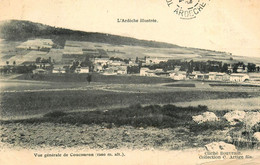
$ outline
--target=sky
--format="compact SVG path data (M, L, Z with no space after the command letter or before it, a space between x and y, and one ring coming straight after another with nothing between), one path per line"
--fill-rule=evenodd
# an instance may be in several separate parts
M53 26L92 32L99 32L126 36L141 39L161 41L188 47L192 47L231 52L234 55L253 57L260 57L260 4L260 0L205 0L206 6L196 18L189 20L180 19L179 16L173 13L174 8L167 6L166 0L101 0L36 0L0 0L0 20L16 19L33 21ZM116 19L156 19L158 23L118 23Z

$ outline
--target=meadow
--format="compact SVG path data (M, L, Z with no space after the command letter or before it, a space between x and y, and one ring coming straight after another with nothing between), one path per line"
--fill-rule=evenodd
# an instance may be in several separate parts
M175 81L169 78L152 77L148 77L133 75L104 75L96 73L91 73L91 82L99 82L107 84L147 84L166 83L173 82ZM86 82L87 73L77 74L71 73L67 73L65 74L49 74L41 75L25 74L18 77L17 78L17 79L22 80L35 80L39 81L58 82Z
M89 85L86 81L87 74L60 74L34 75L33 77L29 74L20 75L14 79L9 81L5 80L1 80L2 87L0 86L1 91L0 96L1 103L0 108L1 117L3 118L24 116L41 115L54 111L87 111L101 109L109 109L117 107L125 107L131 105L140 104L142 105L180 103L187 106L189 102L199 101L201 105L211 102L204 100L213 100L217 101L223 99L229 100L233 98L239 98L241 99L260 96L259 90L255 90L255 88L243 87L237 88L231 87L227 87L224 89L221 87L210 87L208 82L186 81L175 81L169 78L130 76L107 76L94 73L96 74L92 74L92 80ZM237 105L237 104L232 102L232 104Z
M126 76L106 76L97 74L93 74L93 80L89 85L85 80L86 74L50 74L39 79L35 76L32 80L30 75L20 75L17 79L7 80L1 80L0 107L0 122L2 134L1 138L2 144L15 147L19 146L24 148L51 147L81 147L93 149L118 149L125 148L134 149L153 148L158 149L177 150L198 147L202 147L206 144L217 141L223 141L234 144L239 148L245 149L256 148L258 144L249 141L245 143L240 141L236 137L228 138L231 134L243 132L243 125L239 125L232 127L223 119L223 115L228 111L230 106L244 104L241 100L256 102L260 93L258 88L251 87L217 86L211 87L209 82L187 81L174 81L170 79L154 77ZM221 120L217 122L209 122L202 124L198 124L192 120L192 116L200 114L207 111L213 111ZM222 104L227 106L212 110L211 105L217 105ZM259 131L259 126L253 131ZM244 105L252 106L250 103Z
M231 92L209 91L183 91L167 92L137 93L118 92L114 92L99 90L93 90L76 90L48 91L26 92L9 92L1 93L0 97L1 99L1 117L5 117L12 116L44 114L48 112L59 110L62 111L72 111L81 109L85 110L96 109L106 109L114 106L121 107L138 104L165 104L179 102L188 102L192 101L201 100L236 98L247 98L253 93L241 92Z

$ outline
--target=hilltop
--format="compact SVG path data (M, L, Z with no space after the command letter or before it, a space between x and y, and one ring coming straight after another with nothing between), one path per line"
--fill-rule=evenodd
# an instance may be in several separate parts
M141 46L159 48L178 48L179 46L172 44L161 42L143 40L127 37L102 33L91 32L87 32L54 27L46 25L40 23L36 23L28 21L14 20L10 20L6 21L0 22L0 38L10 41L22 41L26 40L30 38L46 38L51 39L64 45L66 40L95 42L106 43L120 45Z

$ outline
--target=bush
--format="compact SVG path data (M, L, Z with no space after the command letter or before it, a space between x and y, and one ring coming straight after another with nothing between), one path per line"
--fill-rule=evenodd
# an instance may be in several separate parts
M174 128L183 125L189 125L192 120L192 116L202 112L208 107L187 107L189 108L181 107L177 107L173 105L168 104L163 106L155 105L151 105L143 107L139 104L135 104L137 105L132 105L128 108L123 108L106 111L100 111L102 110L77 113L70 113L68 114L64 112L60 111L56 111L48 113L44 116L46 121L51 122L65 123L74 124L101 124L103 123L110 124L114 123L114 125L119 126L128 125L136 127L146 127L151 126L159 128Z
M143 107L139 104L130 106L129 108L123 108L106 111L102 111L100 110L96 111L92 111L68 113L61 111L55 111L47 113L43 118L37 119L42 122L66 123L71 124L101 124L103 123L108 124L112 124L116 126L122 126L127 125L137 127L147 127L151 126L159 128L175 128L180 126L184 126L188 128L190 124L192 129L194 130L200 127L204 130L211 129L217 127L214 129L221 129L220 125L213 124L207 125L201 125L197 126L192 120L192 115L197 115L204 111L208 107L177 107L173 105L166 105L162 106L156 105L151 105ZM31 122L28 119L27 122ZM107 127L110 128L110 126Z
M252 129L254 132L260 132L260 123L259 123L255 125L254 125Z

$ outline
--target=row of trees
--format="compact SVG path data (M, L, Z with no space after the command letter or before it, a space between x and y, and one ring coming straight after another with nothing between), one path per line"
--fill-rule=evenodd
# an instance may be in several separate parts
M0 69L1 74L15 73L19 74L32 73L32 71L36 69L36 65L31 65L27 66L23 65L25 66L4 66L4 67Z
M131 59L124 59L117 57L113 57L109 58L109 60L116 61L121 61L127 63L125 64L129 64L129 63Z
M157 69L162 69L165 71L174 70L176 66L180 66L180 70L183 71L188 71L186 72L191 73L194 71L198 71L206 73L209 72L219 72L228 73L232 72L236 73L238 72L238 68L242 68L244 70L248 69L246 70L249 72L259 72L260 68L255 66L257 65L253 63L248 63L246 66L243 62L239 62L235 63L230 67L230 64L220 62L220 61L193 61L194 60L189 61L173 60L169 60L166 62L161 62L158 64L156 64L145 66L152 70ZM32 70L36 69L36 65L22 66L16 66L16 62L14 60L13 62L13 66L9 65L10 61L6 61L6 66L0 69L1 73L20 73L18 74L27 73L32 73ZM66 73L74 73L77 67L89 67L90 71L93 71L94 67L94 65L90 58L85 58L84 61L80 62L78 61L74 61L71 67L67 66L64 67L66 71ZM128 66L127 69L127 73L131 74L135 73L139 73L142 66L142 62L138 60L138 58L135 60L137 61L139 65L137 66ZM40 63L45 64L49 63L51 66L47 68L43 68L49 70L53 69L53 64L52 66L51 58L47 59L42 58L38 57L36 60L36 63ZM123 59L116 57L111 57L110 60L117 61L122 61L126 63L129 63L130 59ZM109 66L104 66L104 68L108 67Z
M248 65L247 66L242 62L235 63L231 66L230 70L229 68L230 64L219 62L221 61L209 61L205 62L201 61L194 61L192 60L188 62L188 61L182 62L184 61L178 60L169 60L166 62L161 62L158 64L150 65L146 66L150 69L163 69L164 71L173 70L174 70L176 66L180 66L181 67L180 70L183 71L187 71L190 73L194 71L198 71L206 73L209 72L217 72L230 73L232 69L235 74L237 72L239 67L242 67L245 71L246 67L247 67L248 72L254 72L259 71L259 67L255 67L257 66L253 63L248 63Z

